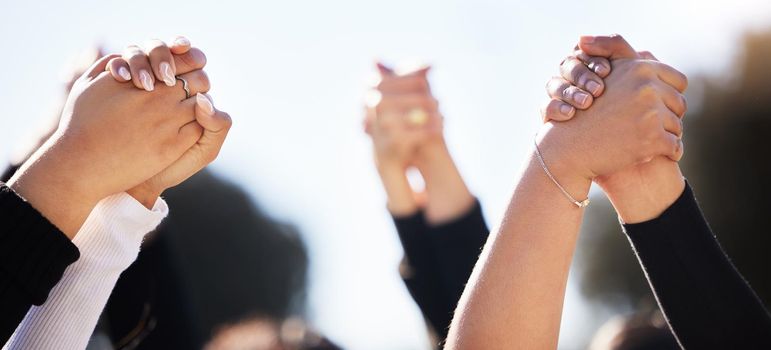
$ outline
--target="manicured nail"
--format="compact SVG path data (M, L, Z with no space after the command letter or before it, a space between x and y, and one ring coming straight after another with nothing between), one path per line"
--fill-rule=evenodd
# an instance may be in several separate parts
M190 46L191 44L189 40L185 37L183 36L179 36L174 40L174 44L177 46Z
M196 93L196 101L199 107L204 110L204 111L208 116L212 116L214 113L214 109L211 101L204 95L200 93Z
M145 90L149 92L154 90L154 83L148 72L145 70L141 70L139 74L141 83Z
M580 38L580 42L586 44L590 44L594 43L595 39L595 37L593 36L581 36Z
M131 79L131 75L128 69L124 67L120 67L118 70L118 75L125 80L130 81Z
M573 99L580 104L583 105L588 101L589 95L583 92L579 92L581 91L574 93Z
M586 85L587 89L595 96L597 96L599 93L601 89L601 85L599 83L590 80Z
M166 62L161 62L160 65L160 70L161 70L164 82L167 86L175 86L176 82L176 80L172 71L170 64Z
M573 109L573 107L566 104L564 104L560 106L560 112L564 115L568 116L572 113Z

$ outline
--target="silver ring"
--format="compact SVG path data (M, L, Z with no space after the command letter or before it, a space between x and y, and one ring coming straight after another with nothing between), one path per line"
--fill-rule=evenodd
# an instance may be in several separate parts
M190 98L190 92L188 82L183 78L179 76L174 77L178 80L182 82L182 88L184 89L186 97L184 98L186 99Z

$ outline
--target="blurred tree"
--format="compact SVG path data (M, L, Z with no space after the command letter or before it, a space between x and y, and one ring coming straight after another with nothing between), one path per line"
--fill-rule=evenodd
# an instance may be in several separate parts
M700 100L699 106L692 106L685 120L685 135L686 155L681 165L699 200L706 217L719 240L735 265L767 305L771 305L771 237L765 221L771 210L771 91L771 71L766 64L771 60L771 32L746 35L743 51L726 77L709 77L697 80L691 79L691 90L700 96L689 96L691 101ZM641 301L652 300L652 296L643 274L632 252L609 202L598 198L594 207L588 213L577 256L583 294L590 299L614 307L636 307Z

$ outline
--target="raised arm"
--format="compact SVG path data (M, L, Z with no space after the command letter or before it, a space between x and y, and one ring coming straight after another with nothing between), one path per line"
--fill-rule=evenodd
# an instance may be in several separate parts
M677 138L664 127L674 121L663 101L666 96L656 89L661 82L656 73L664 68L639 60L627 60L617 65L605 81L605 91L589 111L576 111L575 118L565 123L548 123L538 132L537 149L541 152L531 152L517 180L512 198L503 221L488 241L461 300L451 327L447 348L456 349L509 349L513 348L534 349L556 348L567 275L583 210L567 199L568 195L579 202L586 198L592 179L648 160L657 155L679 158ZM568 194L563 193L546 173L544 165Z
M662 156L650 162L599 178L597 182L607 194L617 211L631 243L660 306L681 346L687 349L716 348L771 348L771 318L759 299L732 264L719 244L702 214L692 189L685 183L678 164ZM634 50L620 37L583 38L580 48L589 55L619 58L634 56ZM682 79L676 88L682 92L687 85ZM676 112L682 118L685 108ZM651 54L646 58L655 59Z
M182 134L191 126L204 130L175 160L144 181L123 193L116 194L101 200L81 228L73 241L81 251L82 258L67 269L60 283L52 290L50 299L45 305L31 309L6 347L12 349L27 349L84 348L115 283L120 275L135 259L144 235L153 230L168 213L165 203L158 197L163 190L182 182L216 158L230 127L230 119L228 115L213 108L211 100L203 95L208 89L208 79L200 69L177 65L181 77L189 82L188 87L195 96L181 103L190 103L190 109L180 111L191 113L186 122L167 131ZM184 99L186 93L180 88L173 90L169 88L151 92L156 98L144 107L156 113L170 112L169 105L174 106ZM118 65L125 64L135 69L138 63L149 63L163 56L171 62L172 58L168 47L156 43L153 48L135 53L126 62L114 61L110 64ZM185 62L196 62L202 68L205 61L201 55L198 60L192 59ZM108 75L100 75L99 79L113 81ZM148 141L143 138L134 140L135 144ZM150 93L134 90L121 93ZM171 113L166 117L173 119L175 114ZM92 86L86 90L101 88Z

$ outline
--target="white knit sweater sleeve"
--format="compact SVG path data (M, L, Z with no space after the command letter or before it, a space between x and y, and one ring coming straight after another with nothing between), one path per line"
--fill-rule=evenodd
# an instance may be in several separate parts
M100 315L120 275L136 258L145 235L156 228L168 213L168 207L162 199L158 199L153 209L149 210L128 194L122 193L108 197L99 202L73 240L80 251L80 259L68 267L59 283L52 290L45 304L39 307L33 306L3 349L84 349L98 321Z

